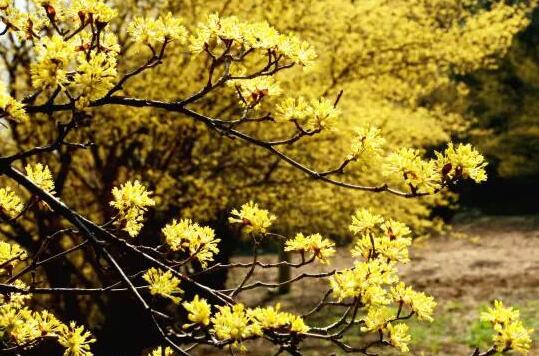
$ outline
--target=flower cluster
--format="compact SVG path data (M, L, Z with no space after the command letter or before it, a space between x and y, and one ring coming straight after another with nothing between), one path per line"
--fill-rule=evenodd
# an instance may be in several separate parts
M451 183L464 179L471 179L477 183L487 180L485 168L487 164L483 156L469 144L464 145L460 144L456 146L451 142L443 153L435 152L436 159L427 160L423 159L420 151L415 149L407 148L402 148L396 152L390 154L387 158L385 171L387 175L393 175L400 176L404 181L415 193L420 192L431 193L437 191Z
M180 43L185 43L187 39L187 29L182 25L182 21L180 18L174 17L170 12L165 15L161 16L156 19L137 17L133 20L129 26L128 31L135 41L145 44L155 49L158 44L162 44L166 42L173 41Z
M334 243L328 239L324 239L319 233L306 236L299 232L293 239L286 241L284 250L288 252L293 251L305 254L310 253L312 257L318 259L322 263L329 263L328 258L335 254Z
M390 176L395 175L411 188L413 192L422 192L431 193L440 187L441 179L441 175L437 168L435 161L423 159L420 151L412 148L402 148L397 151L390 154L387 158L385 169L385 173Z
M309 101L302 97L296 98L286 97L281 103L276 106L276 115L275 119L282 122L289 121L296 121L299 123L304 125L307 130L321 130L325 128L330 128L334 127L340 112L330 100L326 98L312 99Z
M248 310L247 314L257 323L263 331L269 330L288 331L301 334L309 331L309 327L305 323L301 317L287 312L280 311L280 304L278 304L274 307L271 306L267 307L258 307L254 309Z
M35 48L37 53L36 61L31 64L31 77L34 88L39 89L55 88L64 86L68 81L68 73L72 64L76 57L76 47L74 41L67 41L62 37L58 35L54 35L50 37L44 37Z
M169 347L165 347L163 350L163 347L159 346L151 352L148 356L173 356L174 354L173 350Z
M16 262L25 259L27 255L26 251L19 246L18 244L5 242L6 241L0 241L0 268L13 267Z
M353 268L343 270L337 273L329 279L333 295L337 300L341 301L347 298L360 298L363 305L382 305L390 303L388 292L383 286L395 283L398 279L394 265L379 259L372 259L365 262L356 262Z
M432 316L436 303L432 297L425 294L426 293L414 291L412 287L406 287L404 283L400 281L396 286L392 288L390 293L393 299L397 303L401 303L409 307L413 313L417 316L419 320L424 320L431 321L433 320Z
M155 206L155 201L150 197L151 193L136 179L134 182L128 181L119 188L113 188L112 193L114 200L109 204L113 207L118 210L118 223L123 225L123 229L132 237L137 236L143 225L143 216L148 206Z
M381 135L380 129L373 127L360 127L356 129L355 138L352 144L351 152L348 158L351 159L356 160L365 158L371 160L380 157L383 152L383 147L385 143L385 139Z
M17 215L21 213L24 207L22 202L18 195L10 188L6 187L7 188L0 188L0 212L1 212L9 217L13 218L17 216Z
M85 330L83 326L76 326L75 322L71 322L69 326L64 326L61 330L58 341L61 345L65 347L64 355L83 356L88 356L93 355L90 349L90 344L96 341L92 336L90 332Z
M250 108L254 107L260 103L266 96L275 96L280 94L281 90L278 84L276 83L274 78L270 76L265 76L263 77L257 77L250 79L233 80L228 82L229 85L236 87L241 100L240 102L244 105Z
M25 168L26 173L27 177L43 190L51 194L55 194L54 189L55 191L55 186L53 178L50 170L48 166L40 163L34 164L28 164Z
M312 46L293 35L284 35L280 33L266 22L259 22L251 23L243 22L234 16L221 18L218 14L210 14L205 22L199 24L194 33L190 38L190 50L194 53L198 53L207 51L216 57L221 52L233 49L237 51L246 51L250 49L260 49L272 51L276 58L278 55L283 56L292 62L308 67L311 66L316 58L316 54Z
M437 160L437 166L442 175L444 180L453 182L462 179L471 179L477 183L484 182L487 178L485 168L487 165L483 156L474 148L469 144L460 144L456 146L451 142L443 153L443 154L436 152Z
M496 300L493 307L489 307L486 312L481 313L481 320L489 322L492 326L495 332L492 339L497 352L506 352L512 350L523 354L527 354L531 345L531 339L530 335L533 333L533 329L526 329L520 319L519 311L511 307L505 307L501 301Z
M102 97L114 86L117 75L116 65L117 66L116 56L100 52L98 53L91 53L89 57L82 54L77 55L78 63L77 70L69 87L73 92L77 98L76 104L78 109L81 110L89 106L91 101Z
M191 302L183 302L182 304L184 308L188 311L188 320L192 322L193 324L185 324L183 328L187 328L194 324L194 325L201 325L205 326L209 325L210 321L211 311L211 306L205 299L201 298L196 294L194 298Z
M218 306L218 311L211 319L213 326L212 331L219 340L229 340L233 341L235 345L241 344L242 340L255 336L259 336L262 334L262 330L261 326L250 318L244 305L242 304L236 304L232 306Z
M0 119L4 118L18 122L28 122L28 116L24 109L24 105L6 93L5 92L5 88L2 84L0 87Z
M251 201L251 202L244 204L239 211L236 209L232 210L229 220L230 223L238 223L242 224L246 233L259 234L265 234L273 222L276 218L275 216L269 213L269 211L259 208L257 204Z
M216 238L214 230L208 227L203 227L195 223L188 219L183 219L178 222L175 220L170 224L166 225L162 230L165 237L165 241L170 248L175 251L187 252L190 257L197 260L201 264L202 268L206 268L208 262L213 261L214 257L219 251L217 246L220 240Z
M164 272L156 268L152 267L145 273L143 277L145 281L149 283L149 287L151 295L160 295L164 297L169 298L173 303L178 304L181 299L175 294L181 294L184 292L179 288L180 280L177 278L169 271Z
M90 349L90 344L95 341L90 332L85 330L83 326L78 326L73 322L67 325L58 320L55 316L46 310L38 311L32 311L25 304L27 300L31 298L30 294L26 293L10 292L7 298L0 296L0 330L3 342L10 344L19 345L33 342L45 337L55 339L64 349L64 355L77 356L89 356L93 355ZM21 290L27 290L27 286L17 280L12 286Z
M420 320L433 321L432 317L436 304L433 298L421 292L416 292L410 287L406 287L399 279L396 268L396 263L409 261L408 249L411 244L410 230L405 224L391 219L387 219L366 209L359 209L354 214L349 228L358 238L352 250L352 255L363 258L363 261L356 261L354 267L340 271L330 278L330 284L333 296L339 301L350 298L354 299L366 308L366 314L363 320L362 332L377 332L381 338L396 348L404 352L409 350L408 344L411 340L408 325L397 322L415 315ZM400 315L404 308L408 308L411 313L404 318ZM393 309L390 304L394 304L398 307Z
M103 25L109 22L117 16L117 11L109 6L104 1L100 0L74 0L69 10L72 14L76 16L83 22L94 22Z
M410 237L411 231L405 224L391 219L386 220L382 217L372 213L368 210L364 209L360 209L355 213L350 229L358 238L352 251L352 256L362 256L366 258L381 256L391 261L400 262L409 262L408 249L412 242Z

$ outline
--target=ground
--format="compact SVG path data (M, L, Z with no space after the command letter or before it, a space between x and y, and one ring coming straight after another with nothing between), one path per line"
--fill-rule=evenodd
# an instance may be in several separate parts
M478 321L479 312L496 298L520 308L523 321L530 327L539 331L539 217L481 217L473 219L473 223L462 221L455 224L451 233L416 243L411 250L411 262L400 268L402 279L413 286L434 296L438 303L434 323L410 322L413 340L411 355L471 355L474 346L488 347L491 336L487 327ZM305 279L293 285L290 294L276 297L265 290L259 290L255 293L245 293L243 297L247 305L254 306L266 303L281 302L283 310L304 312L313 307L328 288L327 280ZM350 266L353 260L345 248L340 248L330 267L316 264L305 270L309 272L327 271L334 268L341 269ZM320 355L341 354L328 344L308 343L302 350L305 355ZM273 355L276 350L262 342L247 344L249 355ZM311 325L327 324L337 319L338 311L325 311L315 318L306 319ZM264 270L257 272L254 279L271 282L275 279L274 273ZM539 333L535 332L533 338L537 341L529 355L539 355ZM358 334L347 339L351 343L361 345L362 337ZM276 261L276 256L268 255L261 257L265 261ZM379 355L395 355L392 351L381 350ZM243 275L238 273L234 275L236 282ZM247 263L248 258L241 257L237 259ZM205 350L199 350L199 354L207 354ZM291 273L296 276L298 270Z

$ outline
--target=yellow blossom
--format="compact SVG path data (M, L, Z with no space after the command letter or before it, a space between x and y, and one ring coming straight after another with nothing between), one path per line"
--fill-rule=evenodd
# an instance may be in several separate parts
M402 303L410 307L410 308L417 316L419 320L433 321L432 315L437 303L435 302L433 297L429 296L422 292L414 291L412 287L406 287L404 283L401 282L391 289L390 293L393 299L398 303Z
M83 326L76 326L75 322L71 322L69 326L64 326L61 330L59 336L58 341L64 348L65 346L64 356L88 356L93 355L90 348L90 344L96 341L92 336L90 332L85 330Z
M232 216L228 219L230 223L238 223L242 224L246 233L261 234L265 234L272 223L276 218L275 216L269 213L269 211L260 208L252 201L243 205L242 206L240 211L234 209L231 213Z
M161 346L159 346L151 352L148 356L173 356L174 354L173 350L169 347L168 346L163 349Z
M503 352L512 350L525 355L529 352L532 340L530 336L533 332L533 329L526 329L520 320L505 325L497 324L493 327L496 333L493 337L495 347L498 352Z
M284 250L288 252L289 251L295 251L305 253L310 253L314 257L318 259L323 263L329 263L328 258L335 254L334 243L328 239L324 239L320 234L316 234L305 236L301 233L298 233L293 239L286 241Z
M384 330L390 321L395 318L395 313L389 308L385 306L373 306L368 309L367 317L364 320L365 326L360 329L363 331L373 331Z
M0 188L0 211L8 216L8 217L13 218L22 212L24 206L20 198L8 187L4 188Z
M394 176L402 180L411 187L412 191L417 192L431 193L440 188L441 180L441 173L437 168L436 162L432 160L423 160L419 151L411 148L401 148L401 149L389 155L386 160L385 171L386 175Z
M4 241L0 241L0 266L4 266L4 269L8 265L12 266L18 261L25 259L27 256L26 251L21 248L18 244L14 243L9 243Z
M219 306L218 311L211 320L213 327L213 332L219 340L232 340L236 342L240 342L244 339L253 336L258 336L262 334L261 326L257 323L253 323L248 316L243 304L236 304L232 306Z
M290 97L286 97L281 103L276 106L276 110L275 121L287 121L296 120L300 122L304 120L307 115L308 103L303 97L295 98Z
M364 232L371 232L384 222L383 217L377 214L374 214L371 210L367 209L357 209L352 218L352 222L349 227L350 231L356 234L360 234Z
M68 81L68 73L73 62L76 56L76 47L72 40L68 41L64 40L60 35L54 35L50 37L43 37L36 47L37 57L37 61L31 64L31 75L33 86L37 89L45 89L50 87L55 88L58 86L64 86Z
M380 134L381 130L375 127L358 127L355 131L356 136L352 144L351 151L349 158L357 160L361 158L363 160L373 160L381 156L383 152L383 147L385 143L385 139Z
M80 54L77 58L78 64L76 73L73 77L73 79L69 86L76 94L77 98L77 108L81 110L89 105L91 101L99 99L104 96L115 84L117 74L116 65L116 58L112 55L108 55L103 52L93 53L87 58L84 54Z
M29 179L42 189L51 194L55 194L54 190L55 188L54 181L50 170L48 166L40 163L34 164L28 164L25 168L26 174Z
M340 301L347 298L360 298L364 305L384 305L390 302L387 291L383 287L384 285L391 284L397 281L396 271L393 264L377 259L364 262L356 262L353 269L346 269L337 273L329 279L334 296Z
M456 146L451 143L450 142L443 154L436 152L437 159L436 164L444 179L452 181L455 181L461 178L465 179L469 178L478 183L486 181L487 177L485 169L487 165L483 156L474 148L469 144L460 144Z
M237 88L241 97L241 103L249 107L253 107L259 104L265 97L278 95L282 92L278 84L276 83L274 78L270 76L264 76L262 77L257 77L250 79L241 79L229 81L228 84Z
M340 110L335 107L333 103L329 99L323 98L311 100L310 104L307 110L306 119L306 128L309 130L315 130L328 129L334 127L337 119L340 114Z
M74 0L71 6L70 11L73 15L78 17L83 16L85 21L93 20L97 22L104 23L110 22L113 18L117 16L117 11L109 6L102 0Z
M114 199L110 204L113 207L118 210L119 222L124 224L124 229L132 237L137 236L142 227L143 215L147 208L147 207L155 205L155 201L150 197L151 193L136 179L134 182L128 181L119 188L115 187L112 191Z
M196 294L194 298L191 302L183 302L182 304L184 308L188 311L188 318L192 323L200 325L208 325L210 321L211 311L211 306L205 299L201 298ZM184 327L190 326L187 323Z
M153 295L160 295L167 298L171 299L174 303L178 304L180 302L181 298L174 294L180 294L184 292L179 288L180 280L177 278L169 271L164 272L156 268L152 267L145 273L143 277L145 281L149 282L150 293Z
M163 43L166 41L176 41L180 43L185 43L187 36L187 30L182 24L182 19L173 16L170 12L165 15L161 16L156 19L152 19L137 17L133 20L128 29L129 34L137 41L154 47L159 43Z
M520 318L519 311L511 307L504 307L503 302L499 300L494 300L494 307L489 307L486 312L481 313L481 320L487 321L493 324L500 324L504 325L517 320Z
M409 352L409 348L408 345L411 341L411 337L409 333L409 326L403 323L399 323L394 325L390 323L387 325L387 329L389 337L389 341L393 346L397 348L402 352Z
M18 122L27 122L29 119L27 114L24 109L24 105L6 93L5 92L5 88L3 84L0 84L0 119L4 118Z
M170 248L174 251L184 251L196 260L200 262L202 268L205 268L209 262L213 261L214 257L219 251L217 246L220 240L215 238L215 234L214 230L208 227L203 227L195 223L188 219L183 219L178 222L174 219L172 223L165 226L162 231L165 236L165 241Z

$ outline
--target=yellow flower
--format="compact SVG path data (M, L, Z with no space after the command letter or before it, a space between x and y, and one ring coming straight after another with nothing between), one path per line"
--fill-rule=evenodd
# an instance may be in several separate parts
M383 306L375 305L377 306L371 306L368 310L366 318L364 320L365 325L360 329L363 331L373 331L384 330L389 322L390 321L395 318L395 313L389 307Z
M70 67L76 56L76 47L73 40L65 41L60 35L54 35L51 37L43 37L35 48L37 53L37 61L31 64L31 77L34 88L39 89L45 89L50 87L55 88L59 86L63 87L68 81L68 74Z
M385 174L389 176L394 176L399 179L403 179L406 184L412 187L413 191L420 192L431 193L440 188L441 180L441 172L437 167L436 161L431 160L427 161L422 159L419 151L411 148L402 148L397 151L392 153L387 157L385 167Z
M138 17L135 18L128 28L129 34L137 41L154 47L158 44L167 41L176 41L180 43L185 43L187 39L187 29L182 25L182 21L180 18L174 17L170 12L165 15L161 16L156 19L150 19Z
M308 112L308 102L302 97L297 98L287 97L280 104L276 106L276 110L275 121L287 121L296 120L300 122L304 120L307 116Z
M250 79L241 79L229 81L228 85L238 88L241 99L241 103L250 107L253 107L259 104L265 97L278 95L282 92L278 84L276 83L274 78L270 76L263 76L261 77L257 77Z
M78 17L83 16L86 22L87 21L93 20L97 22L106 23L110 22L113 18L117 16L117 11L109 6L104 2L100 0L74 0L71 6L70 11L73 15Z
M29 119L24 109L24 105L9 95L5 92L6 90L4 85L0 83L0 119L4 118L18 122L27 122Z
M372 160L380 156L383 152L383 147L385 143L385 139L381 137L380 133L381 133L380 129L373 127L360 127L356 129L356 136L352 144L351 151L349 158L356 160L360 158L365 159Z
M0 241L0 265L8 264L12 266L18 261L25 259L27 255L26 251L21 248L18 244L14 243L9 243L4 241Z
M419 320L433 321L432 315L437 303L435 302L433 297L429 296L422 292L415 292L412 287L406 287L404 283L401 282L391 289L390 293L393 299L398 303L402 303L410 307L410 308L417 316Z
M526 329L520 320L511 322L507 325L497 324L493 327L496 333L493 337L494 344L497 351L502 352L513 350L522 354L528 354L532 341L530 336L533 332L533 329Z
M51 172L48 166L40 163L35 164L28 164L25 168L27 177L42 189L46 191L51 194L55 194L54 189L55 189L54 182Z
M453 143L449 143L443 154L436 152L437 159L436 164L441 173L446 180L455 181L461 178L465 179L469 178L478 183L486 181L487 177L485 169L487 163L481 154L469 144L460 144L455 147Z
M34 318L36 321L39 331L41 335L59 335L64 327L66 326L57 319L55 315L46 310L34 313Z
M389 341L393 346L397 348L402 352L409 352L409 349L408 345L411 341L411 337L409 333L409 329L408 325L401 323L394 325L393 326L390 322L387 326L387 330L389 335Z
M309 68L313 66L317 56L316 52L312 46L306 41L302 41L297 37L293 35L282 35L280 41L278 45L278 51L294 62L307 68Z
M382 287L385 285L395 283L397 279L396 271L393 264L377 259L364 262L356 262L353 268L344 270L337 273L329 279L333 295L339 301L348 298L353 298L358 297L366 305L384 305L390 302L387 296L387 291Z
M191 302L183 302L182 304L184 308L188 311L188 318L192 323L202 325L208 325L210 321L211 310L211 306L205 299L201 298L196 294L194 298ZM187 324L183 327L188 327L189 325Z
M28 293L11 292L8 297L0 294L0 304L8 304L16 308L21 308L25 305L27 300L31 299L32 295ZM11 284L20 290L28 290L28 286L20 280L17 280Z
M219 340L232 340L241 342L241 340L252 336L258 336L262 334L262 329L258 323L253 323L247 314L243 304L236 304L232 306L218 306L219 311L212 317L211 321L213 325L213 332Z
M9 217L13 218L22 212L24 206L20 198L8 187L4 188L0 188L0 212L4 213Z
M519 319L519 311L512 307L504 308L503 302L495 299L493 308L489 307L486 312L481 313L481 320L491 322L493 325L498 324L508 324Z
M58 341L64 348L65 346L64 356L88 356L93 355L90 348L90 344L96 341L92 336L90 332L85 330L83 326L76 327L75 322L71 322L69 326L64 326L60 331Z
M334 127L338 116L340 115L340 110L336 108L332 102L329 99L323 98L311 100L310 104L307 110L306 118L307 118L306 128L309 130L315 130L328 129Z
M352 222L349 227L349 230L355 234L360 234L364 232L371 232L375 230L378 226L384 222L384 218L378 214L374 214L371 210L367 209L357 209L352 218Z
M178 222L174 219L172 223L165 226L162 231L165 236L165 241L170 248L174 251L187 251L194 259L198 260L204 269L209 262L213 261L214 257L219 251L217 245L221 239L216 239L214 230L208 227L203 227L195 223L188 219L183 219Z
M248 311L248 316L258 323L263 330L276 329L283 330L281 329L286 328L292 332L299 333L303 333L308 332L309 328L301 317L287 312L280 311L280 304L278 304L274 307L270 306L265 308L259 307Z
M177 278L169 271L164 272L156 268L152 267L144 274L143 279L149 283L150 287L150 293L153 295L160 295L168 298L172 300L176 304L180 303L181 298L173 294L181 294L184 292L179 288L180 280Z
M92 53L88 59L83 53L77 57L78 64L76 73L73 77L73 81L69 84L69 88L74 90L77 96L77 108L81 110L89 106L90 102L102 98L115 84L117 75L116 64L117 66L115 55L109 55L103 52Z
M132 237L136 237L142 228L143 215L149 206L155 206L155 201L150 197L151 193L136 179L134 182L128 181L119 188L115 187L112 191L114 199L110 204L113 207L118 210L119 223L124 223L124 229Z
M334 243L328 239L324 239L320 234L316 234L305 236L301 233L299 233L291 240L286 241L284 250L288 252L289 251L294 251L306 253L311 253L314 257L318 259L323 263L329 263L328 258L335 254Z
M272 223L276 218L275 216L269 213L269 211L260 208L252 201L243 205L242 206L240 211L234 209L231 213L232 216L228 219L230 223L239 223L243 225L245 232L256 234L265 234Z
M174 354L173 350L169 347L165 347L163 351L163 347L159 346L151 352L148 356L173 356Z

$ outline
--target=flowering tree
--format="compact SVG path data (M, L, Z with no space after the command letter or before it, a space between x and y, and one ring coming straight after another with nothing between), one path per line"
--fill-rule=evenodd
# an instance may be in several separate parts
M498 3L486 9L471 1L435 4L417 1L417 8L371 3L356 7L343 0L336 8L351 27L357 18L344 15L367 12L376 18L390 10L406 19L413 13L417 19L397 28L407 35L382 42L384 36L368 22L341 31L330 67L332 81L323 95L295 95L292 81L308 87L301 71L312 69L318 57L313 45L290 32L280 32L268 23L210 14L189 32L182 17L169 14L133 17L132 3L119 4L118 10L98 0L36 1L23 9L8 1L0 2L5 41L3 55L10 86L0 94L0 110L6 130L2 131L6 154L0 157L2 233L10 242L0 241L1 296L0 331L3 352L22 353L48 342L60 344L66 355L90 355L94 336L74 322L62 321L47 309L31 308L29 303L36 295L88 296L108 294L134 299L163 344L152 355L187 354L200 344L233 351L247 348L249 339L266 339L280 353L301 354L301 344L310 338L325 341L344 351L371 354L372 347L389 346L407 352L410 338L406 319L432 320L434 299L401 283L395 265L407 262L412 233L406 224L365 209L356 210L348 230L355 236L351 253L357 260L351 268L315 274L302 272L280 283L253 280L256 269L288 267L299 270L312 263L330 264L335 243L319 234L295 234L291 239L273 231L275 216L252 201L229 213L228 222L239 227L253 245L252 263L215 263L221 239L214 230L184 217L207 216L222 193L240 174L222 177L219 170L245 169L241 199L250 200L249 173L261 166L266 184L279 165L278 182L292 186L298 177L309 178L300 190L318 186L399 197L402 201L432 197L463 180L485 181L485 161L471 145L451 143L428 159L412 142L399 140L367 121L355 128L348 149L334 152L332 142L341 126L343 89L329 99L330 89L341 84L348 90L369 89L373 94L360 100L386 108L383 117L399 111L393 105L400 102L402 110L428 121L446 114L434 99L435 92L449 85L449 77L492 64L495 57L504 53L514 33L524 26L529 6ZM274 288L307 278L328 279L328 290L310 312L301 315L281 310L280 306L249 308L238 301L238 295L259 288ZM526 352L530 346L529 332L518 319L518 312L498 302L483 318L490 321L495 331L492 349L473 355L485 355L512 350ZM155 212L161 203L174 207L169 196L185 163L202 205L192 204L188 213L160 225ZM258 261L258 247L268 240L282 240L284 251L297 255L297 260L268 264ZM245 271L244 278L234 288L218 289L201 282L204 275L231 269ZM311 325L309 318L324 308L342 308L342 317L329 325ZM296 145L312 138L311 150L325 141L320 158L328 167L320 169L307 163L313 155ZM355 332L375 335L375 339L362 345L350 345L342 341L344 335ZM349 34L372 36L359 47L341 46ZM43 270L61 260L71 269L46 274L48 284L42 285ZM190 93L178 83L178 75L201 87ZM474 47L464 54L446 46L450 43ZM277 77L281 72L290 72L289 91ZM122 73L118 66L142 60L141 64ZM439 6L445 17L433 18L429 6ZM132 177L129 170L138 171L148 184ZM154 241L141 238L150 225ZM424 50L442 37L444 46ZM367 171L366 184L353 182ZM423 111L416 108L421 100L430 100ZM441 129L435 143L451 130ZM155 70L163 80L151 82ZM154 112L165 113L161 125ZM192 137L203 143L194 150ZM137 138L138 133L150 130L152 134ZM493 18L503 25L490 28ZM347 153L335 162L335 152ZM274 99L281 93L289 93L283 100ZM220 100L229 93L235 100ZM453 114L444 124L457 120Z

